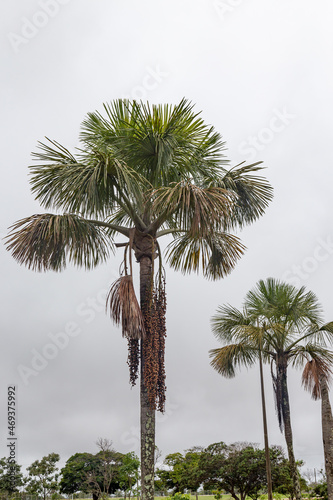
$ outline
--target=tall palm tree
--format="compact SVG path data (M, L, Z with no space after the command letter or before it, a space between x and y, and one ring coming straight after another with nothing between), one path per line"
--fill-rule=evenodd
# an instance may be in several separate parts
M333 356L331 353L331 358L328 363L327 356L322 357L316 353L309 352L309 357L305 365L302 376L302 382L304 386L311 394L312 398L315 400L321 399L322 432L325 461L325 468L327 481L328 499L333 500L333 422L332 411L329 396L329 385L331 381L332 370L331 366L333 361ZM332 329L332 323L329 323L321 328L323 330Z
M263 361L271 361L273 385L276 403L276 407L280 429L284 432L293 482L295 496L297 500L301 499L300 485L293 448L293 441L290 412L289 396L287 382L287 368L290 364L297 367L305 364L305 353L311 351L329 362L331 357L326 341L331 342L332 335L329 329L321 330L318 326L321 322L321 308L315 295L311 292L306 292L304 287L297 289L290 285L271 278L257 282L256 287L247 294L244 303L244 308L246 312L246 321L252 323L257 322L261 326L260 335L262 348L258 349L258 340L254 342L254 331L250 333L245 329L233 327L228 333L224 333L226 328L216 329L216 333L223 342L230 342L232 338L237 342L230 351L228 356L221 356L221 362L218 357L218 349L213 352L213 365L225 364L231 373L234 366L241 364L251 366L262 351ZM233 315L235 320L240 311L234 310ZM218 326L218 316L215 321Z
M123 335L128 339L129 349L130 381L134 385L140 367L141 383L141 447L142 497L153 500L154 490L155 408L163 411L165 396L164 350L165 330L165 294L161 252L158 240L167 234L171 240L167 248L166 257L171 267L184 273L202 270L206 278L219 279L229 273L245 249L240 240L229 232L254 221L262 215L272 197L272 189L266 180L256 174L262 167L257 164L246 166L242 164L228 170L221 137L212 126L206 125L190 103L183 99L178 105L152 105L124 100L118 100L104 106L105 115L98 112L90 113L83 122L80 137L81 147L75 156L55 140L40 144L35 157L40 163L32 168L32 191L45 209L51 208L63 211L63 215L39 214L18 221L12 227L8 239L8 248L19 262L34 270L63 270L66 260L89 269L106 260L115 247L124 247L124 274L112 285L108 298L110 313L115 322L122 324ZM136 299L132 277L132 252L140 266L140 304ZM115 244L115 236L121 234L126 242ZM160 271L155 279L156 268Z

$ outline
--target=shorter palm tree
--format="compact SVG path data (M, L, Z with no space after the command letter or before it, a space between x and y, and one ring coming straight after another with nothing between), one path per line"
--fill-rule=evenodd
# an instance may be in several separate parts
M301 496L299 478L293 448L293 441L287 380L287 370L288 364L297 367L304 365L306 361L306 354L310 352L322 358L326 363L331 363L331 354L326 344L332 340L333 328L323 329L319 327L321 320L321 308L315 295L311 292L306 292L304 287L297 289L290 285L268 277L266 281L260 280L254 289L246 295L243 313L229 306L222 307L213 319L213 330L216 336L224 343L235 342L233 344L211 351L213 367L225 376L234 376L236 365L250 366L262 355L264 362L271 362L273 384L279 425L285 436L295 497L300 500Z
M333 361L333 354L331 354L331 361L329 364L326 356L322 357L316 353L309 352L309 358L305 365L302 376L302 382L306 390L310 392L313 399L316 400L321 399L322 432L325 461L325 467L327 482L328 496L328 500L333 500L333 422L332 411L329 396L329 385L331 381L332 372L331 365ZM330 322L328 325L324 325L321 329L330 328L332 324Z
M273 498L271 471L266 410L262 355L262 346L264 334L264 329L258 325L256 320L252 321L245 308L242 312L230 306L223 306L218 309L218 314L212 318L212 330L217 337L227 342L237 342L217 349L213 349L209 352L212 358L211 365L222 375L228 378L233 378L235 375L235 369L236 365L251 366L258 358L260 370L260 380L265 450L268 500L272 500Z

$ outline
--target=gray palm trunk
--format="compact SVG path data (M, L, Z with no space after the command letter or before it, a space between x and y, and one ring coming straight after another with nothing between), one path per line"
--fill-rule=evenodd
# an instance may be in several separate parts
M263 417L264 439L265 450L266 468L267 485L268 495L268 500L273 500L272 485L271 471L271 467L269 451L268 431L267 424L267 420L265 398L264 384L263 373L263 365L262 360L261 349L259 349L259 355L260 377L261 390L262 408Z
M155 410L151 409L148 398L148 392L144 380L143 373L145 361L143 355L143 350L142 341L140 341L140 405L141 410L140 415L141 458L141 499L146 500L154 500L154 466L155 444ZM151 284L152 274L152 258L143 254L139 260L140 264L140 301L141 309L145 311L146 302ZM151 246L151 238L150 243Z
M296 500L301 500L301 493L299 477L295 460L293 448L293 439L291 423L289 398L287 384L287 360L284 356L277 365L277 376L281 389L281 405L284 428L285 439L286 441L289 461L291 476L292 477L294 493Z
M326 380L324 376L319 377L320 384L321 400L322 422L322 430L323 442L325 461L325 466L327 481L328 496L328 500L333 500L333 422L331 406L329 398L329 394L328 385Z

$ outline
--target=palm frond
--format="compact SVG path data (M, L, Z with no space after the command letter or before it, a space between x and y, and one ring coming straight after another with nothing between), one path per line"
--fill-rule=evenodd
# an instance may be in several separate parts
M97 145L103 143L117 151L123 161L128 165L133 167L155 187L163 185L167 185L171 182L178 182L179 178L190 175L195 177L208 176L212 179L218 175L221 164L226 163L223 153L224 145L219 134L214 131L213 127L205 125L203 119L199 117L199 113L194 113L192 104L183 99L178 105L155 105L151 106L142 102L123 100L117 100L105 105L106 119L98 112L90 113L83 123L81 138L86 143Z
M245 342L241 342L236 344L232 344L219 348L210 350L209 354L212 359L210 363L211 365L218 373L227 378L233 378L236 373L236 368L241 366L250 367L255 363L258 357L258 350L254 348Z
M264 338L264 330L256 324L248 314L246 310L241 311L236 308L229 305L219 306L215 315L211 319L211 325L214 336L223 342L232 342L236 340L242 342L246 341L250 345L254 347L259 347Z
M138 302L136 296L131 275L125 275L114 282L111 287L107 297L107 307L109 307L110 316L117 325L119 325L121 321L122 329L122 336L131 339L139 339L143 338L145 334L144 319Z
M320 343L316 342L309 342L303 345L299 344L295 344L293 348L289 352L289 358L291 359L293 367L298 368L303 367L310 357L311 358L319 361L317 362L329 365L333 363L333 353L331 349Z
M212 186L204 188L194 184L190 181L183 181L162 187L152 192L151 196L154 200L152 206L152 211L157 215L158 227L165 221L171 218L171 223L181 231L188 231L193 236L204 236L214 231L226 231L231 224L230 219L235 198L233 194L222 188Z
M131 216L121 207L116 210L115 210L111 216L105 218L105 222L111 225L126 227L130 229L133 228L133 222ZM116 235L118 231L117 230L109 229L106 228L106 233L112 237L112 238Z
M38 214L20 220L13 225L7 239L7 248L18 262L25 265L30 269L39 271L46 270L60 271L66 267L66 261L89 269L106 260L113 246L112 240L106 237L104 230L92 222L72 214L59 215L47 214Z
M250 313L258 317L262 316L274 323L284 325L286 331L290 331L291 326L295 330L300 331L312 324L317 325L320 323L322 310L317 298L313 292L307 292L303 286L299 289L287 283L282 282L273 278L259 281L254 289L249 292L246 296L245 303Z
M325 341L329 342L329 344L333 344L333 322L328 322L320 327L317 332L318 341L326 342Z
M167 247L167 260L172 268L176 270L180 270L185 274L193 271L198 272L202 269L206 277L214 280L225 276L231 272L238 260L244 252L244 247L238 238L227 233L215 233L210 236L204 237L193 237L189 234L181 235L177 236Z
M126 196L133 198L137 203L142 201L142 193L151 186L135 171L129 167L110 150L101 144L100 148L91 149L88 145L79 155L77 159L66 149L56 142L48 139L49 144L39 143L39 151L32 155L43 163L31 166L32 179L31 177L32 192L36 194L36 198L46 208L60 208L67 211L103 217L113 211L119 202Z
M331 380L332 376L332 369L330 364L324 358L317 356L307 361L302 374L302 384L306 390L310 392L313 399L317 400L321 398L321 383L329 384Z
M234 223L241 227L254 221L263 215L269 203L273 197L273 189L266 179L261 176L253 175L254 172L262 170L265 167L259 166L262 162L258 162L250 165L246 165L240 164L226 172L219 184L226 189L231 191L237 195L238 199L234 207L233 216Z

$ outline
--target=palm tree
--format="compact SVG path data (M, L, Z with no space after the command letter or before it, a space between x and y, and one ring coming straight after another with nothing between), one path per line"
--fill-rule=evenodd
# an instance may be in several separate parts
M220 306L218 312L212 319L212 329L215 335L224 342L237 342L209 351L212 358L211 364L216 371L227 378L233 378L236 373L235 369L237 365L251 366L256 359L259 359L261 396L262 407L264 438L268 500L272 500L273 496L268 434L265 397L264 381L263 374L262 348L264 329L258 325L258 321L250 318L245 308L241 311L229 306Z
M244 251L243 243L229 231L255 221L264 211L272 197L272 189L266 180L256 174L262 167L256 164L246 166L242 164L228 170L221 137L212 126L207 126L191 104L184 99L177 105L152 105L124 100L118 100L104 106L105 116L98 112L90 113L83 122L80 137L81 147L75 156L55 140L40 144L35 157L40 163L32 168L32 191L45 209L51 208L63 211L63 215L37 214L14 223L8 238L8 248L19 262L34 270L63 270L67 261L89 269L106 260L115 247L124 247L124 274L112 285L108 298L110 313L115 322L122 324L122 331L129 344L130 381L134 385L140 368L141 384L141 462L143 498L154 499L155 408L163 411L165 398L164 346L165 334L165 284L159 238L168 235L171 240L167 248L166 257L171 267L184 273L202 270L206 278L217 279L229 274ZM136 298L132 278L132 252L139 264L140 276L140 305ZM122 235L127 241L115 244L115 235Z
M313 399L316 400L321 399L322 432L325 461L325 466L327 483L328 495L329 500L333 500L333 422L332 411L329 396L329 385L331 381L332 370L331 365L333 361L333 354L328 362L327 356L322 357L316 353L309 352L309 357L305 365L302 376L302 382L306 390L310 392ZM332 322L320 328L321 330L332 329Z
M297 367L303 365L306 359L305 355L310 351L328 362L332 357L326 346L326 340L331 341L332 337L329 330L322 331L319 327L321 316L321 308L315 295L311 292L306 292L304 287L297 289L290 285L268 277L266 281L260 280L254 289L247 294L244 302L245 316L247 323L261 325L260 335L255 341L255 331L251 329L250 336L248 329L234 327L225 333L226 327L216 328L216 335L224 342L228 342L234 339L237 343L231 348L228 356L221 355L221 361L218 357L218 350L213 351L213 366L225 365L230 374L237 364L252 365L262 352L263 360L271 362L273 385L280 431L284 431L294 489L294 493L297 500L301 498L300 486L296 463L294 455L289 398L287 383L287 368L290 364ZM240 313L235 309L232 316L236 319ZM219 316L215 320L218 327ZM258 349L258 343L263 347Z

